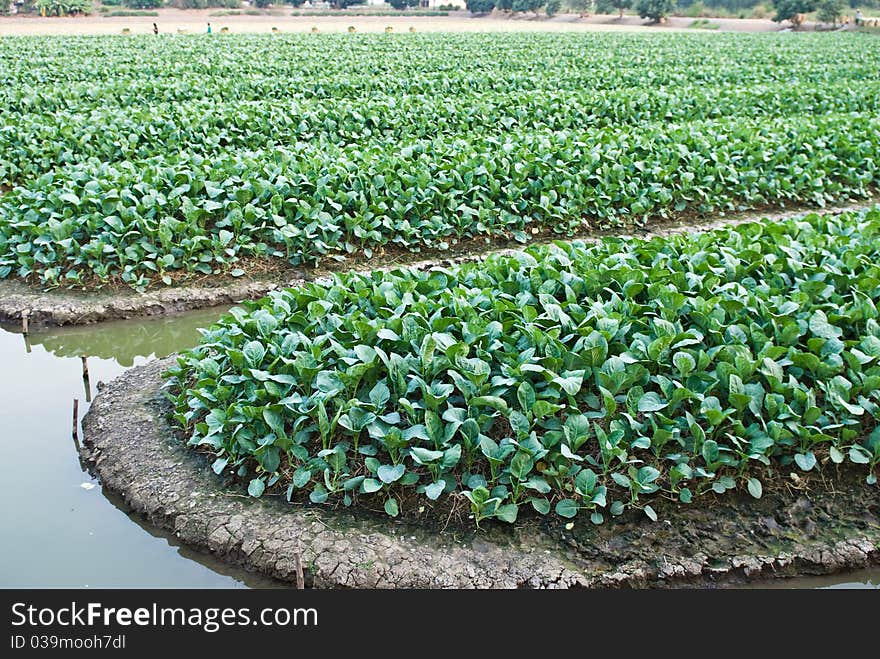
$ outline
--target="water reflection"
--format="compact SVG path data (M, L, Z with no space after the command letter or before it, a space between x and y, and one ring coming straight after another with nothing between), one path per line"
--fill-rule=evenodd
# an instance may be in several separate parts
M138 357L162 357L195 344L200 337L197 329L211 325L227 308L214 308L190 313L145 320L104 323L99 325L78 326L47 329L31 334L28 341L32 345L40 345L53 355L60 357L77 357L86 356L113 360L122 367L130 368Z
M4 456L0 464L0 474L6 494L0 504L0 587L270 587L277 583L225 565L212 558L181 546L174 537L157 530L128 515L117 498L106 494L81 466L73 437L73 402L76 398L80 419L86 411L96 382L110 380L130 367L193 345L199 340L198 328L212 323L225 309L217 309L153 320L124 321L77 328L63 328L32 332L29 338L0 328L0 450ZM83 378L83 356L90 376Z
M880 567L874 567L840 574L820 576L803 576L760 583L751 585L752 588L791 589L880 589Z

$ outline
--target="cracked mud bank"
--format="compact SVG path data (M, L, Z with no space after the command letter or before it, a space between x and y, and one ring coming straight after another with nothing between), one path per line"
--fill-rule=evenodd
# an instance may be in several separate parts
M83 325L105 321L172 314L212 307L235 304L248 299L256 299L279 287L297 285L297 281L279 283L266 280L235 281L214 286L183 286L152 290L142 293L128 289L124 290L88 292L59 289L45 291L18 281L0 281L0 322L18 326L26 315L30 327L76 325Z
M307 587L440 587L477 588L662 587L727 585L776 577L836 573L880 562L880 499L877 488L864 485L864 474L827 469L823 476L789 487L775 488L760 500L736 493L701 498L693 506L652 501L660 518L656 524L636 512L596 527L581 519L570 532L562 524L526 518L514 528L498 523L481 531L456 529L439 534L386 517L329 510L325 507L293 505L277 499L250 499L238 485L227 486L212 472L203 457L186 448L166 419L170 407L161 395L162 373L173 357L130 370L104 388L83 420L84 444L81 453L107 489L120 495L133 512L172 532L186 544L253 571L294 583L298 558L303 566Z
M497 239L479 238L465 240L445 251L387 253L370 260L357 255L332 267L303 270L290 267L281 269L274 274L264 273L258 278L232 279L221 277L209 280L210 284L194 284L152 289L142 293L129 289L86 291L57 288L47 291L18 280L0 280L0 322L18 327L25 315L31 327L91 324L103 321L162 315L237 303L262 297L274 289L297 286L344 270L366 272L404 267L422 269L483 260L493 253L507 253L548 242L553 236L536 235L529 246ZM565 239L594 242L608 236L647 238L685 233L695 233L755 221L778 221L816 212L831 215L867 209L880 202L880 197L856 204L827 207L823 209L799 208L787 211L765 212L748 211L721 216L713 220L676 219L656 222L647 227L632 227L606 231L588 230L585 234Z

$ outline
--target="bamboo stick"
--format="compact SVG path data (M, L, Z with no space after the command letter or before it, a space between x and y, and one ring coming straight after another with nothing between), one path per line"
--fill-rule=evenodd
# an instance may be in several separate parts
M87 356L81 356L82 368L82 376L84 385L85 393L85 399L87 403L91 403L91 390L90 385L89 372L87 360Z
M74 442L78 442L78 399L74 398L73 401L72 429L72 434Z

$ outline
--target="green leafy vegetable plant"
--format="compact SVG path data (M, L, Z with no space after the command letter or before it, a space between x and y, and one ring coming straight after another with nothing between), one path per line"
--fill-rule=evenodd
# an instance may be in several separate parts
M11 37L0 42L0 276L17 277L43 285L84 287L121 282L139 290L192 277L230 276L357 255L376 256L385 250L442 251L466 240L527 241L721 212L866 197L876 193L880 158L880 45L867 34L717 35L421 34L390 40L383 35L232 35L229 39L70 37L51 39ZM449 67L448 52L457 52L456 66Z
M381 501L389 515L397 515L415 500L449 503L457 496L466 500L476 523L491 518L513 523L525 508L570 519L584 514L595 524L634 508L656 519L652 502L659 497L687 503L705 493L743 489L758 499L778 472L809 472L846 461L866 468L868 483L875 483L880 447L880 206L869 211L742 225L701 234L647 240L607 238L596 244L561 242L455 267L344 275L277 293L233 311L205 332L201 345L181 355L167 382L176 421L189 435L188 443L214 456L215 471L235 473L256 497L269 490L321 502L352 504L362 497Z

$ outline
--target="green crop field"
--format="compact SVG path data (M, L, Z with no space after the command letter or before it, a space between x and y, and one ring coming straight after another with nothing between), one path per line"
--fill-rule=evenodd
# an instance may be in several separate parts
M606 239L595 245L561 242L454 268L335 276L332 281L277 293L232 313L206 332L200 346L182 355L170 373L176 420L190 432L189 443L213 454L216 473L230 472L247 481L253 497L272 487L291 498L306 491L312 502L355 502L360 497L378 498L388 514L398 516L401 500L421 499L409 511L447 494L466 497L477 523L488 517L514 522L522 507L570 518L583 511L597 524L634 507L657 519L649 501L660 495L687 503L701 494L743 487L759 499L766 478L778 478L779 470L809 472L826 463L867 465L867 482L875 485L880 441L880 208L836 217L811 216L770 225L752 223L691 236L637 240Z
M250 268L304 263L356 253L371 256L386 250L443 250L469 237L525 241L535 236L564 236L680 215L687 218L735 209L814 204L874 194L880 174L880 41L863 34L757 35L593 34L539 34L222 36L174 37L3 38L0 50L0 278L15 277L50 286L123 282L138 289L199 275L246 275Z

